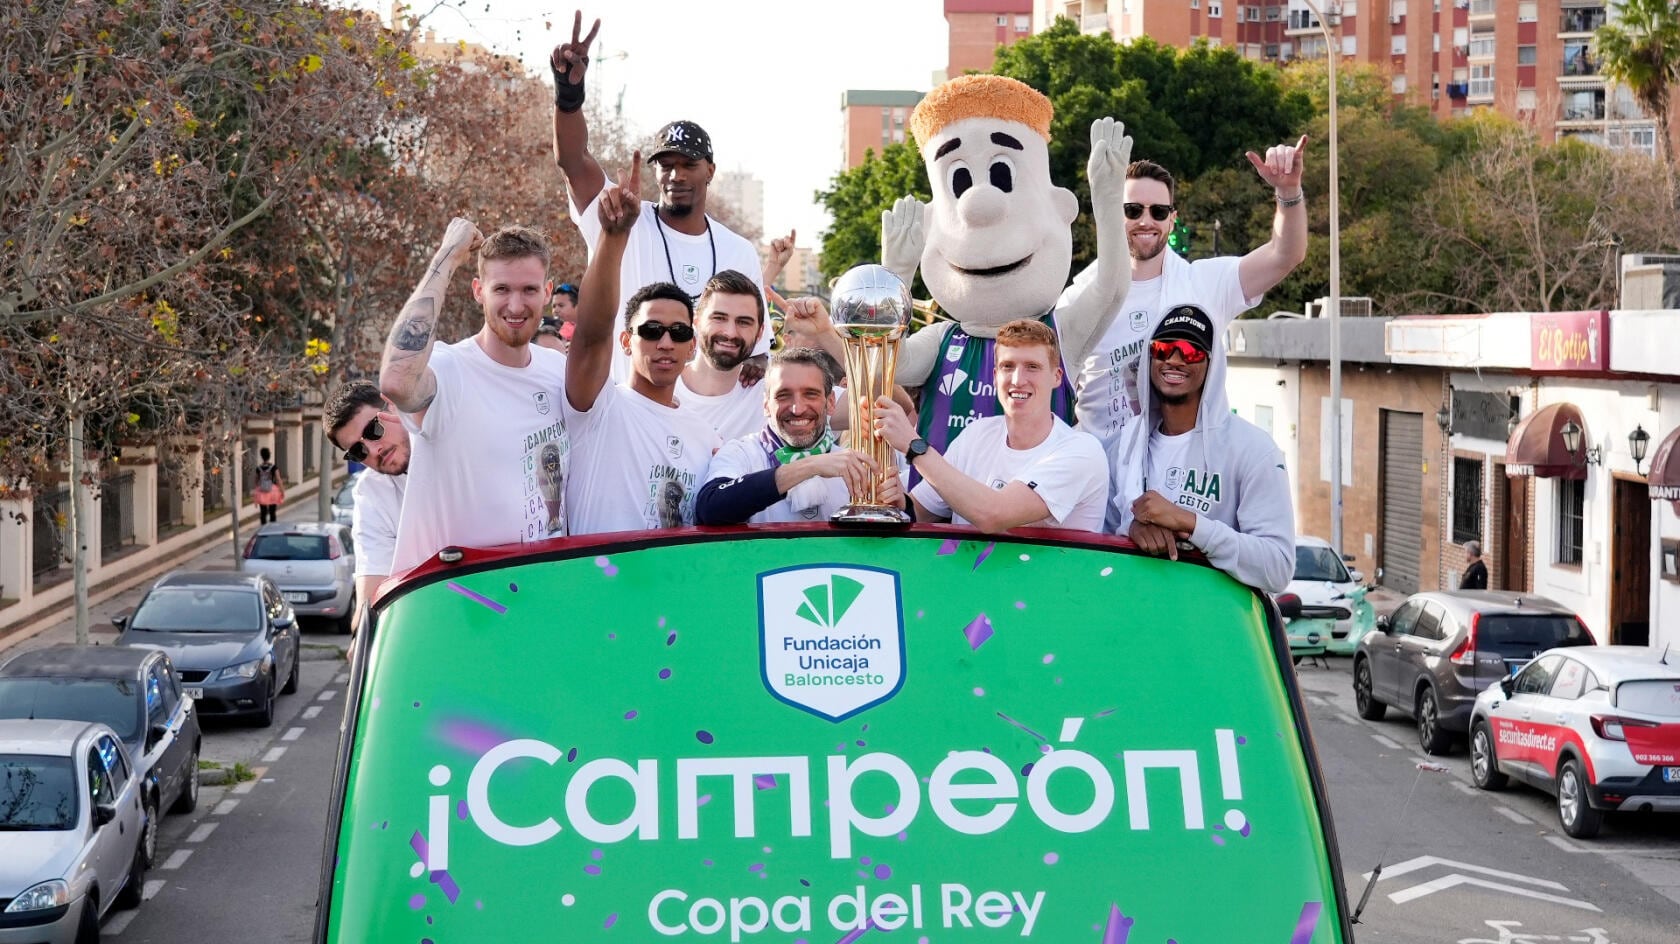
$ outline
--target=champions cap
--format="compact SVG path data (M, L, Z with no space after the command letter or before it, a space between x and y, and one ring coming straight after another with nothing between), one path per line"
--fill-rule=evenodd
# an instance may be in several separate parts
M1183 340L1195 345L1199 350L1212 351L1215 332L1211 320L1201 308L1193 305L1180 305L1169 310L1152 336L1153 341Z

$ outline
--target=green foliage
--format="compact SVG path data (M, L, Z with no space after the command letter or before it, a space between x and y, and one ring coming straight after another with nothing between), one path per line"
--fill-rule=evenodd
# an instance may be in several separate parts
M1672 164L1671 143L1669 136L1669 108L1673 87L1680 83L1680 10L1672 0L1622 0L1614 19L1596 30L1593 43L1604 75L1611 83L1627 87L1648 115L1656 116L1659 131L1658 153Z
M926 202L932 197L921 155L911 143L887 145L878 157L871 149L862 164L835 175L830 189L814 195L829 211L834 222L822 235L821 271L825 279L831 279L857 265L881 262L880 217L900 196L913 195ZM918 274L913 290L921 297L927 296Z

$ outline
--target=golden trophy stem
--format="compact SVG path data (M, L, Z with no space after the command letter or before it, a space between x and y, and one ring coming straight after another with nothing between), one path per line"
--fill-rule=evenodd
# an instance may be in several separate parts
M852 420L845 439L846 449L871 457L879 470L896 475L896 454L887 442L875 434L870 418L876 399L891 394L894 382L898 344L897 332L842 338L848 380L847 394ZM850 504L833 517L833 523L845 525L909 524L909 518L902 508L880 501L880 480L871 478L864 490L850 492Z

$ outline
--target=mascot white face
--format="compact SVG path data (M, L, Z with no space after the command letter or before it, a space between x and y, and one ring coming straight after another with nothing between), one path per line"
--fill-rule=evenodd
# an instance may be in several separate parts
M926 216L926 239L920 273L934 300L961 324L995 328L1016 318L1036 317L1050 310L1066 284L1071 264L1071 225L1078 212L1078 200L1070 190L1051 184L1046 141L1036 131L1021 122L976 117L945 125L922 149L933 195Z

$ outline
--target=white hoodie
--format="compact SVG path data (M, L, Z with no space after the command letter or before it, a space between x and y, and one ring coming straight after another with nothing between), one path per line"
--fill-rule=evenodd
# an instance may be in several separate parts
M1193 471L1202 482L1209 483L1201 497L1214 510L1199 514L1190 542L1215 566L1245 584L1273 593L1283 591L1293 575L1295 530L1292 500L1283 455L1267 433L1230 412L1225 392L1226 357L1222 330L1216 333L1196 423L1187 454L1198 464ZM1132 523L1131 504L1144 493L1151 433L1160 425L1160 415L1153 387L1146 374L1139 383L1142 422L1128 422L1110 459L1114 477L1108 529L1124 537ZM1153 369L1146 351L1143 369Z

